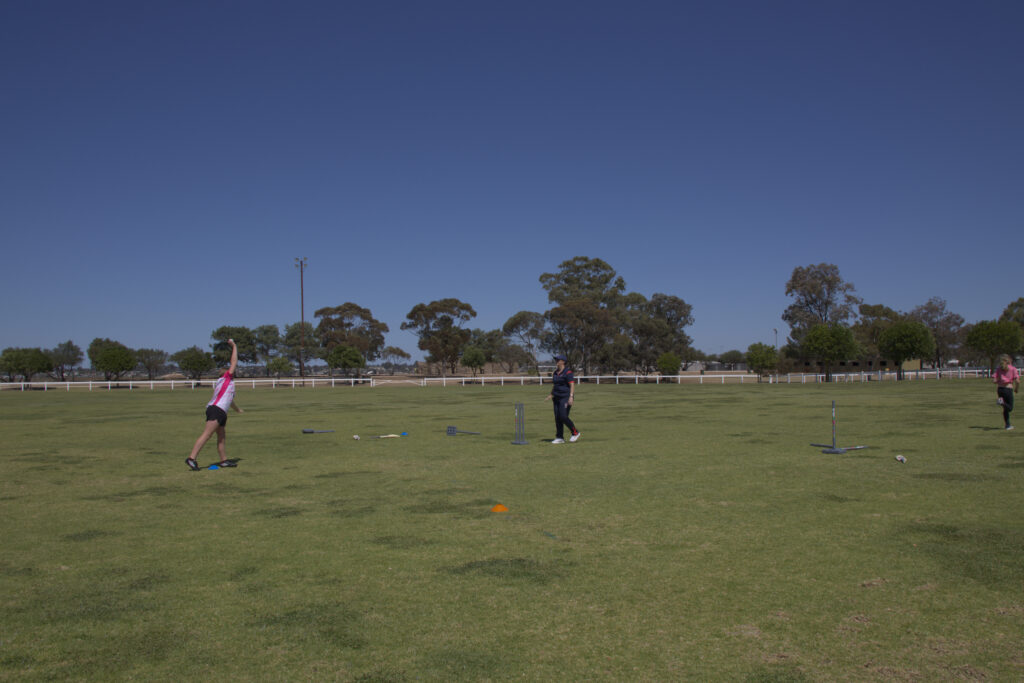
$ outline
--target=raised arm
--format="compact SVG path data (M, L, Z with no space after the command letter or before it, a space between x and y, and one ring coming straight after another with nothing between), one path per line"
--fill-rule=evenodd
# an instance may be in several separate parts
M238 359L238 353L237 346L233 339L228 339L228 343L230 344L232 348L229 372L234 378L235 376Z

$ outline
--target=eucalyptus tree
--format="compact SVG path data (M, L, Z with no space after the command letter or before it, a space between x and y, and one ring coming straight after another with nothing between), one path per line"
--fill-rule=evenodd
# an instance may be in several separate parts
M548 324L543 347L552 352L566 354L573 365L583 369L584 374L589 373L594 359L604 346L611 343L621 328L614 311L621 307L621 298L625 291L625 282L610 265L601 259L578 256L560 263L558 272L542 274L539 279L554 307L544 314Z
M229 366L232 350L231 346L227 341L233 339L238 350L238 358L241 363L253 364L259 361L255 334L250 328L243 326L222 326L212 331L211 336L214 341L213 350L213 355L219 366Z
M421 303L413 307L407 315L407 320L401 324L401 329L412 331L419 339L418 348L427 352L433 360L441 365L443 371L456 372L462 349L469 341L472 333L463 326L477 315L471 305L454 298L446 298L425 304Z
M777 370L779 359L778 350L773 346L759 342L756 342L748 347L745 357L746 364L751 371L758 375L758 381L760 382L762 376L768 374L773 370Z
M594 360L603 348L614 340L620 329L620 323L614 312L588 300L577 299L569 301L548 311L545 316L548 323L548 332L542 346L553 353L564 353L568 358L572 366L583 369L583 374L589 374Z
M138 365L146 371L149 379L153 380L157 374L167 362L168 358L168 353L162 350L156 349L141 348L135 350L135 354Z
M338 306L319 308L313 315L321 320L315 329L320 342L328 351L339 344L355 348L366 361L376 360L381 357L381 352L385 345L385 334L390 331L388 325L374 318L371 310L348 301Z
M341 368L347 372L353 369L359 369L365 367L366 363L364 356L355 348L351 346L343 344L339 344L332 347L325 355L325 360L331 372L337 368Z
M837 323L820 323L810 328L805 335L801 347L801 352L807 357L817 360L827 381L831 381L831 369L833 365L840 361L856 357L859 353L859 347L850 328Z
M199 380L204 372L208 372L216 368L217 364L212 354L199 348L198 346L193 346L174 353L169 358L176 363L182 372L192 379Z
M1022 344L1022 329L1015 321L1009 320L999 321L982 321L973 325L968 332L965 339L965 344L988 360L990 371L994 371L997 359L1001 354L1015 355L1020 351Z
M923 323L930 330L934 343L934 350L929 359L935 367L941 367L943 362L955 357L963 343L965 320L963 316L947 310L947 303L943 298L933 297L924 304L916 307L908 314L909 318Z
M904 376L903 363L909 359L930 357L934 354L935 343L931 332L924 323L914 320L903 320L893 324L883 331L878 340L880 353L888 359L892 360L897 370L897 378L902 380Z
M323 357L320 340L311 322L307 321L302 321L286 325L281 344L281 349L285 357L299 366L301 376L305 376L305 366L308 359Z
M519 311L508 319L502 327L502 332L510 339L517 341L522 349L528 354L530 362L534 367L539 375L539 362L537 357L547 333L547 321L543 314L530 311Z
M407 361L411 360L411 355L399 347L393 346L386 346L381 352L382 365L393 375L396 364L401 361Z
M22 376L25 382L31 382L34 375L47 372L52 369L52 361L49 355L38 347L26 348L8 347L0 355L0 371L7 376L8 380L13 382L17 376Z
M797 346L812 327L820 324L845 323L854 316L856 306L861 303L861 299L855 295L854 285L843 280L836 265L827 263L794 268L789 280L786 284L785 294L795 299L782 313L782 320L788 323L791 329L790 342Z
M75 367L80 365L84 358L84 354L80 348L70 340L68 340L47 351L51 361L53 374L59 381L64 381L67 374L72 372Z
M1024 327L1024 297L1020 297L1006 306L999 319L1000 320L1013 320L1023 327Z
M123 374L130 371L136 367L137 361L134 352L123 344L107 338L95 338L90 344L87 352L93 369L102 372L107 380L116 380Z
M277 356L280 352L282 341L281 333L277 325L271 324L267 324L256 327L253 331L253 335L257 362L262 362L266 370L266 375L269 377L271 373L270 361Z
M858 320L851 328L855 338L860 345L862 354L873 361L876 367L884 355L879 349L879 339L883 332L896 323L906 319L903 314L881 304L865 304L861 303L858 309L860 316Z

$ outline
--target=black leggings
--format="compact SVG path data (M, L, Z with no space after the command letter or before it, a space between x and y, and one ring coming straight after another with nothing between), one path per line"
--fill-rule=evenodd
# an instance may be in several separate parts
M576 429L574 423L570 420L569 415L571 408L568 404L568 397L553 397L554 414L556 427L556 438L562 439L564 435L563 427L568 426L572 434L576 433Z
M1006 427L1010 426L1010 412L1012 412L1014 404L1014 393L1012 387L997 387L997 393L1003 402L1003 416Z

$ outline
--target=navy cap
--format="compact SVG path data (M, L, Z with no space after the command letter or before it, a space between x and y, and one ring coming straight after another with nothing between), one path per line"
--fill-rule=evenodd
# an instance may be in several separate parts
M558 360L567 361L567 359L565 355L561 354L557 354L554 356L554 360Z

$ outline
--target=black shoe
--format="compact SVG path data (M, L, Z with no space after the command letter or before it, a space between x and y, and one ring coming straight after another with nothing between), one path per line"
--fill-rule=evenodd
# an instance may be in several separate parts
M236 463L232 461L228 460L226 460L219 463L219 467L226 468L237 467Z
M188 467L193 471L199 471L200 469L196 461L190 457L185 460Z

